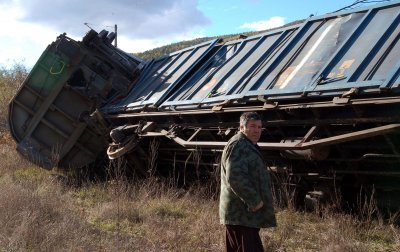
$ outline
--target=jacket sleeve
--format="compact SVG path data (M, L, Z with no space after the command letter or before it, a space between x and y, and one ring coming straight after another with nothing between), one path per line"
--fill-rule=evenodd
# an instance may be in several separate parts
M251 177L249 173L249 155L252 155L246 147L238 143L233 145L230 153L227 157L226 162L226 179L228 184L234 193L247 205L250 210L254 208L261 202L261 197L258 191L257 191L254 179L257 179Z

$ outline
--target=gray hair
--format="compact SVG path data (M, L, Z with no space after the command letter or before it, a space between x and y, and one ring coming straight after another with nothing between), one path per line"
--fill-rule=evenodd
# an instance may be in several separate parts
M246 126L249 120L261 120L261 116L256 112L244 112L240 117L240 125L245 126Z

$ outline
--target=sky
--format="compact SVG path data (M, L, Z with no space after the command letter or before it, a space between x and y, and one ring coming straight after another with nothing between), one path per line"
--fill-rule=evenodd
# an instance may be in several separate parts
M352 4L356 0L188 0L68 0L0 0L0 67L10 67L16 64L23 64L28 68L32 68L48 44L54 41L59 34L65 33L74 40L79 40L92 28L98 31L105 29L113 31L116 23L118 30L118 47L129 53L141 52L154 48L184 40L189 40L201 37L223 35L262 30L280 26L295 20L304 19L312 15L316 16L335 11L341 8Z

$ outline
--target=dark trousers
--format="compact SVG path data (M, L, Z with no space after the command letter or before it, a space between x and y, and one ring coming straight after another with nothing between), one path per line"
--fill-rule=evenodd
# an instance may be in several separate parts
M236 225L226 225L226 252L260 252L264 251L261 239L259 234L260 228L254 228Z

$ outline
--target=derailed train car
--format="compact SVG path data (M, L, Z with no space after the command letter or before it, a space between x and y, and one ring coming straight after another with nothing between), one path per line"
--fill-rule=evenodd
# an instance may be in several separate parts
M137 172L146 172L149 160L157 159L159 169L169 172L182 169L195 171L198 176L201 171L211 171L218 166L218 157L227 140L237 131L239 114L246 111L257 111L262 115L264 128L259 144L273 173L287 173L291 178L285 182L296 188L300 197L319 197L341 190L343 201L353 201L362 188L373 189L381 207L396 210L400 207L400 94L400 44L400 1L393 3L311 17L299 24L228 42L213 40L146 62L112 46L113 33L89 31L80 43L62 34L46 49L10 104L9 111L10 130L17 143L17 149L30 160L46 168L78 169L94 163L97 159L107 156L111 159L125 157L129 166ZM151 156L153 147L158 146L156 155Z

